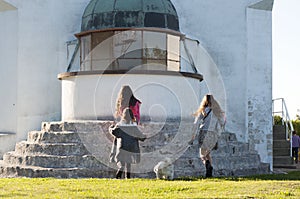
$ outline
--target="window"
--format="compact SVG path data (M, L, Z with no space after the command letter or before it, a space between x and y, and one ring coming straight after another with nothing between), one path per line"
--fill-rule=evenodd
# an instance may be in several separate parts
M168 39L167 44L168 44L167 49L167 56L168 64L167 64L169 72L170 71L180 71L180 39L178 36L168 35Z
M180 37L162 32L158 32L145 30L129 30L127 31L118 31L96 32L90 34L90 35L81 37L81 70L85 71L94 70L163 70L180 71Z
M91 53L90 55L91 49L91 35L86 36L82 37L81 38L81 70L84 71L92 70L91 65Z

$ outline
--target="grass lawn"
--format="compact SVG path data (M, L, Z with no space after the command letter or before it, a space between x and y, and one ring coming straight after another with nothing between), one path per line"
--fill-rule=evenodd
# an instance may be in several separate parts
M178 179L170 181L151 179L133 179L127 180L105 179L65 179L43 178L8 178L0 179L0 198L73 198L85 198L89 199L96 198L182 198L270 198L300 198L300 171L284 174L255 176L242 178L218 178L204 179L200 178L182 179Z

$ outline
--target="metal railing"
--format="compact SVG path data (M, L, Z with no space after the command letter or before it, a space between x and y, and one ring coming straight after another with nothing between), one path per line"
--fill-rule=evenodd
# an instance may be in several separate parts
M290 155L292 158L292 132L294 131L294 127L293 126L292 121L290 118L286 104L284 98L277 98L272 100L273 104L272 102L273 123L274 125L274 116L279 115L281 118L282 125L286 126L285 127L286 141L287 139L290 143ZM278 104L275 104L276 103Z

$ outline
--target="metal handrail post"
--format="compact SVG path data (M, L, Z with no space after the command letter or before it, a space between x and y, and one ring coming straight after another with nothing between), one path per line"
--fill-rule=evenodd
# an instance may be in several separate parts
M294 130L294 128L289 116L286 104L284 100L283 101L285 108L287 117L288 117L291 130L290 131L290 138L289 136L290 144L290 155L292 158L292 133Z

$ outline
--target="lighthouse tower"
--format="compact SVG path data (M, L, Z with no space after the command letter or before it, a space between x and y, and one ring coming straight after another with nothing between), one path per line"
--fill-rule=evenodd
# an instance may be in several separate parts
M79 62L70 63L67 73L59 74L59 78L62 82L62 120L94 119L112 119L117 95L122 85L129 85L137 97L142 101L141 112L142 121L153 120L158 121L191 119L193 111L198 107L200 93L200 84L202 77L187 56L189 52L184 48L185 37L179 30L179 22L176 10L170 0L159 0L155 1L137 0L128 1L92 0L87 6L82 17L81 33L75 34L79 41L74 56L81 57Z

